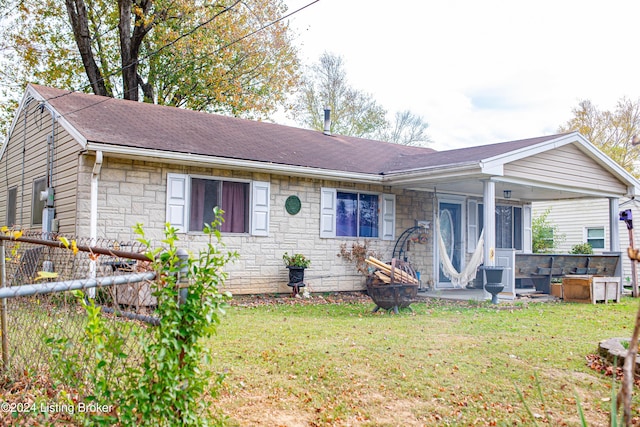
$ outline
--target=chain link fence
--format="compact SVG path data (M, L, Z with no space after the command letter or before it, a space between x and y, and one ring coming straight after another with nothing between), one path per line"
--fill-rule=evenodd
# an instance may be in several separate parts
M134 332L136 328L148 328L158 324L158 319L153 316L156 302L152 292L152 281L155 275L145 254L146 248L139 243L102 239L96 241L68 236L44 239L41 232L10 232L0 233L1 268L0 309L4 401L18 383L23 390L38 382L55 388L54 370L71 360L82 361L91 357L86 348L87 312L82 303L84 298L90 297L104 314L110 336L122 337L123 347L120 353L125 356L111 360L105 374L116 383L127 366L139 364L142 356L142 350ZM82 370L73 372L73 378L67 378L66 385L81 384L87 376ZM82 291L84 296L73 291Z

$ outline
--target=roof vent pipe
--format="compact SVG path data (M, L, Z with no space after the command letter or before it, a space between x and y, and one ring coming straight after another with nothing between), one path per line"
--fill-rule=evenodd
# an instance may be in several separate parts
M330 107L325 107L324 112L324 128L323 133L326 135L331 135L330 126L331 128L331 111Z

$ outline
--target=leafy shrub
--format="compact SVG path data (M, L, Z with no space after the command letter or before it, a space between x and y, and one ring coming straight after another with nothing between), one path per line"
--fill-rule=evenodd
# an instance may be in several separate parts
M558 226L554 224L548 219L551 209L549 208L538 216L532 219L532 247L533 253L551 253L555 252L557 248L564 240L566 236L563 234L559 233Z
M570 251L571 254L593 254L593 249L590 243L582 243L581 244L577 244L572 247Z
M164 247L151 250L151 242L145 238L142 226L137 224L134 231L140 236L138 240L147 246L147 254L156 273L156 278L153 284L153 294L157 299L157 315L160 319L159 326L144 328L133 328L132 333L142 343L143 361L137 366L128 366L117 383L107 377L113 373L115 360L122 360L128 356L124 353L124 339L120 334L111 332L94 301L87 302L82 294L77 295L88 316L83 337L78 344L81 350L78 356L68 356L75 353L69 339L59 334L47 340L56 363L53 369L62 384L75 388L83 399L102 405L113 405L115 410L102 414L77 415L87 425L158 426L194 426L209 425L214 422L214 416L209 410L204 394L208 392L214 396L218 389L210 387L211 372L206 369L208 350L205 346L206 339L214 334L231 294L219 291L228 275L222 268L238 256L235 252L222 253L216 244L221 244L219 227L223 212L216 207L214 223L205 225L203 232L209 236L209 244L195 257L182 257L177 247L176 228L166 225ZM73 380L82 366L87 373L86 381ZM223 378L218 376L215 382L219 386Z

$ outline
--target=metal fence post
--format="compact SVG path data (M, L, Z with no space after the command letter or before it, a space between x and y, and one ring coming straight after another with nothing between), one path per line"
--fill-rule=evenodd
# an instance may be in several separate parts
M4 371L8 370L10 365L9 364L8 334L7 321L7 299L2 297L0 307L0 326L2 353L2 367ZM7 280L6 271L6 262L4 241L0 240L0 285L2 288L7 287L6 278Z

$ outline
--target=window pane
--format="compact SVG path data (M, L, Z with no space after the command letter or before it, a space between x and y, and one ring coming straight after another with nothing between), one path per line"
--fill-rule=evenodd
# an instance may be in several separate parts
M546 247L549 248L553 248L554 246L554 229L551 227L542 227L540 231L540 235L542 239L542 240L547 242Z
M513 225L514 229L513 233L514 239L514 248L518 250L523 250L522 234L523 230L522 219L522 208L518 207L513 207Z
M587 234L588 238L600 238L604 239L605 235L604 230L604 228L590 228L588 229L587 230Z
M482 203L478 203L477 208L478 212L478 224L477 237L479 240L480 236L480 235L484 228L484 204Z
M336 224L336 235L338 236L357 237L357 209L358 205L357 194L351 193L337 192Z
M605 245L605 233L604 228L587 228L587 242L595 249L604 249Z
M359 237L378 237L378 205L379 199L377 195L360 194L359 196L360 222L359 220L360 228Z
M511 206L496 206L495 213L496 211L496 248L512 248L512 235L513 225L512 210Z
M221 227L221 231L225 232L242 233L248 232L249 204L249 183L230 182L224 181L222 184L222 203L221 207L224 211L224 222Z
M40 199L40 193L46 189L46 178L40 178L42 179L35 180L33 184L32 211L32 225L41 225L43 218L43 210L45 206L45 201Z
M205 223L209 224L214 220L213 207L220 206L219 202L220 196L220 181L201 179L191 179L191 186L190 215L189 231L202 231Z
M8 190L7 211L7 217L6 226L12 227L16 225L17 198L17 188L14 187Z

